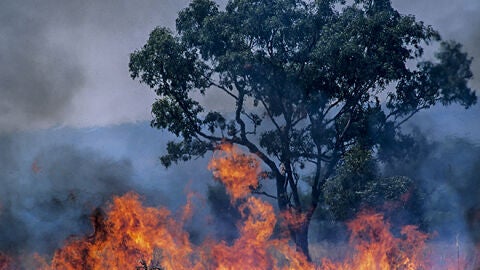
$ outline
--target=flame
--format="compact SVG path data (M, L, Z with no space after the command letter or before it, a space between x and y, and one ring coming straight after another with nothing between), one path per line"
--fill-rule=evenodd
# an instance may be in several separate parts
M232 200L237 200L245 197L252 191L250 190L258 187L258 176L261 172L260 163L255 156L243 153L236 147L231 144L221 144L218 148L208 166L208 168L212 171L215 178L223 183L231 197Z
M343 262L338 263L334 263L327 260L323 262L325 269L357 269L361 270L374 269L383 269L387 270L392 269L432 269L425 264L425 245L428 235L418 231L415 226L407 226L402 229L401 234L405 237L401 238L394 237L390 230L390 224L384 221L382 214L363 212L354 220L347 224L352 233L350 241L350 245L354 247L356 251L352 257Z
M163 208L143 207L137 194L129 193L121 197L115 197L107 213L107 217L105 221L100 220L93 236L83 239L73 239L64 247L55 253L50 268L55 269L136 269L140 260L154 261L154 252L160 249L163 253L164 259L161 264L168 269L185 269L185 261L192 249L187 233L182 229L183 225L177 221L167 209Z
M190 243L188 233L183 229L185 221L192 217L193 210L192 195L188 196L187 204L180 215L175 216L167 208L156 208L143 206L138 195L130 193L120 197L115 197L104 214L97 210L91 218L95 232L89 237L68 240L67 244L56 252L50 264L42 269L144 269L147 264L164 269L315 269L302 254L297 253L290 244L288 238L274 238L273 233L277 221L273 206L257 198L249 196L251 187L259 185L257 177L260 172L260 162L251 155L245 154L231 145L221 145L209 165L216 178L224 183L233 200L237 201L243 218L239 226L240 237L230 245L222 241L208 240L198 246Z
M184 229L185 223L192 218L194 210L194 194L190 193L187 197L187 205L176 215L165 208L144 206L139 195L132 192L113 198L106 210L96 209L90 218L94 229L91 235L81 238L72 238L48 260L35 255L28 269L60 269L64 270L77 269L195 269L283 269L364 270L379 269L384 270L457 269L467 269L467 264L457 258L439 267L431 262L432 255L427 242L430 236L421 232L414 226L405 226L396 237L390 225L381 214L364 211L355 219L347 224L351 234L349 244L351 251L341 260L318 259L317 264L309 262L302 253L297 252L288 236L275 234L275 229L278 224L277 215L272 205L256 197L250 195L251 189L258 186L258 176L260 172L260 163L253 155L242 153L238 148L224 143L217 149L209 166L217 180L222 182L241 213L242 219L238 225L239 237L231 244L211 239L197 245L190 242L188 233ZM282 228L304 225L305 217L302 213L293 210L281 213L282 221L288 224ZM15 266L15 260L8 256L0 253L0 270L23 269Z
M305 213L302 213L293 208L291 208L281 213L281 216L284 220L290 227L291 228L297 229L303 226L307 221L307 217Z

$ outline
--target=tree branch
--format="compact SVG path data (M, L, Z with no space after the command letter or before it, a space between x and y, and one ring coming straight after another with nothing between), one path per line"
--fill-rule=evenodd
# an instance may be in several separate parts
M261 97L260 99L259 99L261 103L265 109L270 119L277 129L279 131L281 130L280 127L276 121L268 108L268 107L265 102Z
M425 109L429 107L426 105L423 106L418 108L413 111L405 118L395 125L394 128L396 129L402 125L410 119L417 113L423 109Z
M270 198L277 199L277 196L272 195L267 193L264 191L258 191L255 190L251 192L255 194L263 195Z
M209 82L210 85L208 86L212 86L212 85L218 88L223 91L230 96L236 100L238 100L238 97L232 93L231 93L229 89L226 88L218 83L215 82L210 78L206 76L204 76Z

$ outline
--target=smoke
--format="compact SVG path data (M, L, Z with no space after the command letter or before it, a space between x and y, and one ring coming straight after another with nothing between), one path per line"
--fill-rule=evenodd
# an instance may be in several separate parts
M480 229L478 217L480 206L480 199L478 195L480 191L480 183L478 173L480 169L480 145L463 138L446 138L435 141L426 137L418 131L416 137L417 144L416 151L408 160L396 161L385 165L385 173L391 175L401 175L408 176L420 186L424 194L422 199L424 203L423 210L423 222L430 232L436 232L443 239L453 239L458 235L475 243L480 243Z
M403 162L391 165L396 168L392 171L399 175L406 175L421 183L426 193L425 198L425 219L433 230L439 231L439 235L454 236L459 233L466 237L470 237L475 244L480 242L480 228L477 216L480 202L477 195L480 191L480 182L478 176L480 169L480 157L479 153L480 129L478 123L478 116L480 112L480 108L477 104L468 110L455 106L448 108L437 106L414 117L409 128L413 130L418 129L416 136L418 142L417 157L409 162ZM480 89L480 33L475 26L480 24L480 1L470 0L459 1L454 4L447 0L393 0L393 5L401 12L405 14L414 14L418 20L422 21L438 30L444 40L455 40L464 45L463 49L473 58L472 69L474 76L469 85L476 90Z
M0 57L2 63L0 73L0 186L0 250L12 252L33 251L50 252L61 245L68 235L82 235L91 231L88 216L95 207L102 206L113 196L135 189L148 195L155 202L176 202L175 196L171 199L164 195L158 180L159 170L150 168L158 164L152 162L146 165L136 161L132 162L129 155L119 154L120 149L130 150L125 145L137 143L138 138L129 138L119 143L119 137L110 131L86 134L82 131L39 131L38 128L46 128L59 125L88 126L149 119L149 107L152 102L151 95L131 80L128 73L128 54L142 45L149 31L158 25L173 25L176 12L185 1L93 1L30 0L20 1L7 0L0 3ZM149 159L145 149L152 151L162 149L148 144L148 139L136 157L142 161ZM139 184L137 177L145 178ZM147 172L141 171L147 167L151 169ZM155 151L155 158L162 152ZM31 134L25 130L37 130Z
M17 1L3 2L0 9L0 57L2 64L0 68L0 91L2 98L0 102L0 131L8 131L30 126L41 126L52 121L61 120L74 95L80 88L84 81L83 69L75 62L79 61L66 50L48 38L47 23L38 11L32 8L27 9Z
M177 11L189 1L160 1L147 0L137 1L115 1L111 0L95 1L30 0L22 1L6 0L0 2L0 59L2 63L0 70L0 133L64 125L71 126L88 126L114 124L150 119L149 109L153 100L153 93L142 88L135 82L130 79L128 68L129 53L141 46L154 26L163 25L173 26Z
M177 12L188 4L188 0L176 1L172 0L156 1L151 0L131 1L126 0L76 1L47 0L43 1L29 0L23 1L5 0L0 5L0 57L2 64L0 75L2 100L0 102L0 132L63 125L83 127L97 125L115 124L150 119L149 109L153 101L154 95L130 79L128 71L128 54L142 46L151 30L158 25L173 27ZM473 70L475 74L480 74L480 45L480 35L475 26L480 23L478 15L480 4L474 0L467 0L455 5L446 0L437 1L431 0L414 1L410 0L396 0L392 2L401 12L415 14L417 18L431 24L441 32L445 39L455 39L466 45L465 49L474 57ZM205 97L205 103L216 104L215 97ZM477 75L472 85L476 88L480 88L479 79ZM226 1L217 1L223 7Z
M472 65L472 71L474 74L474 79L471 86L476 89L480 89L480 33L477 26L480 25L480 18L478 15L480 12L480 2L476 0L463 0L454 3L448 0L393 0L393 6L401 12L405 14L414 14L418 20L424 21L426 24L431 25L440 32L443 39L448 40L455 40L463 44L465 51L474 58Z
M89 219L90 214L98 207L105 209L112 197L130 191L138 192L147 205L168 207L176 214L186 202L186 193L193 192L199 195L194 196L195 215L187 229L200 241L208 233L213 233L214 227L208 225L211 215L204 195L207 191L207 183L212 183L211 173L206 169L208 160L202 159L173 166L168 171L162 167L158 157L163 153L165 142L173 137L149 127L147 123L116 126L98 129L72 129L68 128L0 135L0 216L0 251L9 253L38 252L49 255L57 248L61 247L66 239L71 235L82 236L93 232Z
M206 185L211 179L204 160L181 164L165 172L156 158L161 155L167 138L164 134L152 129L135 126L105 128L86 134L82 132L47 131L37 140L38 132L19 139L14 131L59 125L84 126L100 125L150 119L149 109L153 100L152 93L131 80L128 73L128 55L143 45L150 31L157 25L173 26L177 11L187 4L187 0L142 1L114 0L95 1L29 0L21 1L8 0L0 2L0 83L0 250L15 252L41 251L47 253L58 247L70 235L83 235L92 231L87 217L95 207L101 206L114 195L118 195L132 189L145 196L150 204L163 204L175 209L184 204L185 185L205 195ZM454 234L448 222L460 219L470 225L469 213L475 212L480 202L475 195L480 191L478 177L480 153L477 145L449 142L433 144L425 143L428 147L415 164L405 164L395 172L425 182L429 195L426 209L432 222ZM475 26L480 24L480 3L475 0L467 0L454 6L448 0L397 0L393 3L404 13L411 13L440 31L444 38L458 40L475 59L472 65L475 76L472 86L480 89L480 33ZM217 221L218 236L232 240L236 234L234 226L238 214L222 211L218 203L212 211ZM429 127L434 134L447 129L458 131L460 127L478 130L478 105L468 118L445 120ZM416 119L418 124L435 123L430 119L449 119L436 114L442 110L437 108L434 114ZM207 230L205 223L191 224L191 230L200 233ZM210 196L212 202L222 199L213 186ZM206 96L205 103L220 104L215 96ZM207 215L206 208L200 205L199 215ZM475 239L476 230L470 227L471 236Z
M60 246L67 237L72 234L86 234L90 228L88 217L95 207L102 206L112 195L125 193L132 188L132 180L133 170L131 164L128 160L113 160L105 157L93 151L79 149L70 145L57 146L42 150L36 155L34 159L20 160L15 148L19 147L18 142L4 136L0 142L0 148L5 151L0 152L0 161L2 165L0 172L0 179L2 187L0 194L0 250L12 252L33 251L49 252Z

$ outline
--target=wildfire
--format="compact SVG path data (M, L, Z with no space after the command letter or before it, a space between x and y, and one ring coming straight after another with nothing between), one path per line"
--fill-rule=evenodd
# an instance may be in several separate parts
M50 268L55 269L135 269L141 259L154 263L155 257L155 252L162 251L163 259L161 263L167 269L186 269L189 265L185 263L192 249L187 233L182 229L183 225L177 221L167 209L163 208L144 207L135 193L129 193L121 197L114 198L106 215L106 219L96 226L94 235L83 239L75 239L69 242L66 246L55 253Z
M250 196L250 189L257 186L260 169L260 162L251 155L246 154L231 145L222 145L215 154L209 166L216 178L224 184L233 201L237 202L243 220L238 225L240 236L231 244L210 239L199 245L192 244L189 239L189 234L184 229L185 222L192 217L194 209L193 196L189 195L185 206L180 213L174 214L165 208L147 207L143 205L139 196L132 192L113 199L104 212L98 208L91 216L94 232L86 237L69 239L64 247L56 251L49 263L36 255L33 269L145 269L312 269L339 270L390 269L438 269L431 262L426 242L429 236L421 232L415 226L407 226L402 229L399 236L394 236L389 225L380 214L363 212L354 220L347 224L351 232L350 246L352 250L343 261L317 260L318 264L311 263L293 247L288 237L274 235L274 229L277 223L277 216L272 205L256 197ZM280 216L290 225L303 222L302 215L294 213L287 213ZM0 253L0 270L15 269L13 259ZM460 265L458 261L453 266L445 265L440 269L466 269L465 264Z
M252 188L256 188L258 185L258 180L257 178L260 173L260 163L254 156L243 153L236 147L230 144L222 144L214 154L213 158L207 167L213 172L214 177L222 182L230 195L232 200L237 200L246 197L250 192Z
M143 207L137 194L129 193L121 197L115 197L105 214L97 213L91 217L94 228L94 234L88 237L70 240L67 245L56 252L51 263L42 269L143 269L149 264L153 267L167 269L315 269L302 254L297 253L289 244L288 239L276 239L272 237L277 220L273 207L260 199L250 196L250 188L258 185L257 177L260 172L259 162L253 156L242 153L236 148L230 145L222 145L216 153L209 166L216 178L224 183L233 200L241 201L238 206L244 220L239 226L240 237L230 245L222 241L208 240L199 246L190 243L188 233L183 229L185 221L192 216L193 208L190 195L187 204L180 215L175 216L166 208Z
M427 265L425 242L429 236L421 232L414 226L405 226L401 231L402 237L396 237L391 233L389 223L384 221L382 214L363 212L354 220L348 223L348 227L351 231L350 245L355 249L354 254L344 261L338 263L334 263L328 260L323 260L324 269L356 269L361 270L382 269L407 269L411 270L426 269L433 269Z

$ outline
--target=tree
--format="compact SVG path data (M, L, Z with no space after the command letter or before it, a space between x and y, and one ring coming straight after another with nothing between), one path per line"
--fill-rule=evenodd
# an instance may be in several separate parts
M377 162L374 158L372 151L356 145L351 148L347 151L338 165L334 176L327 180L323 187L324 202L328 206L328 210L332 213L336 220L344 221L351 219L358 215L363 209L369 209L382 212L387 219L402 222L394 222L397 224L409 225L414 224L425 227L423 220L423 192L413 180L405 176L393 176L385 177L380 174ZM409 214L407 219L406 213Z
M475 92L468 87L471 60L458 43L442 41L438 33L409 15L402 15L392 7L389 0L356 0L351 4L337 0L230 0L222 10L213 0L194 0L178 14L175 33L163 27L155 28L143 48L132 53L129 65L131 77L147 85L159 95L152 107L152 127L169 130L180 139L167 144L167 154L160 158L166 167L173 163L187 160L213 150L217 144L224 142L240 145L259 157L275 182L278 206L281 211L289 211L306 219L302 226L292 226L289 231L298 248L308 257L308 227L314 211L323 203L322 189L326 180L331 178L346 152L355 145L372 150L380 159L405 150L410 138L401 131L402 124L418 112L429 108L438 103L445 105L457 103L468 108L476 102ZM231 110L213 110L197 100L202 95L225 96L231 103ZM435 59L428 61L423 58L423 47L434 42L440 45ZM299 175L313 174L311 183L302 185ZM310 200L301 200L303 191L309 194Z

